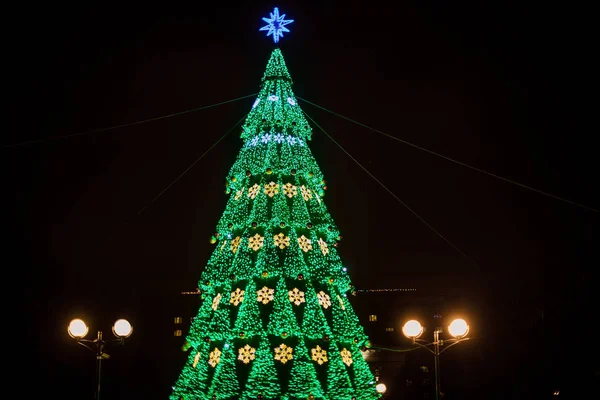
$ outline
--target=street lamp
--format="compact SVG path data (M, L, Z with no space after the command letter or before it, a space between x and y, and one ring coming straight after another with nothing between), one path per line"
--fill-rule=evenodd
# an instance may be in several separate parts
M424 333L424 327L416 320L410 320L405 323L402 329L403 334L408 338L413 340L413 344L426 349L434 355L435 385L435 399L439 400L440 394L440 384L439 373L440 368L439 355L449 348L463 341L469 340L467 336L469 330L469 326L464 319L454 319L448 327L448 332L454 337L445 341L439 338L439 334L443 332L441 328L437 327L433 332L434 336L434 341L430 343L418 338ZM440 347L444 345L444 342L451 342L447 347L440 351ZM428 347L432 346L433 350Z
M74 339L81 345L95 353L97 362L96 375L96 400L100 400L101 364L101 360L110 358L108 354L104 352L104 348L107 343L117 343L124 344L124 339L130 336L133 331L132 325L125 319L119 319L113 324L112 331L117 338L109 341L103 339L102 331L97 331L97 336L94 340L83 339L89 331L89 328L83 320L79 319L73 319L69 324L67 330L70 336Z

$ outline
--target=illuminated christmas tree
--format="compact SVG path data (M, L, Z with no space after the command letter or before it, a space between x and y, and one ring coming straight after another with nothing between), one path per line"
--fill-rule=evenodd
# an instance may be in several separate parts
M263 78L260 92L242 127L243 144L236 161L227 176L226 189L229 199L211 240L215 249L202 274L199 287L203 301L188 333L184 347L189 356L173 389L171 400L252 399L289 399L367 400L381 397L375 389L375 380L359 349L368 345L368 340L348 299L353 287L336 249L340 234L322 199L327 188L321 172L307 144L313 134L291 89L292 83L280 49L276 48L271 55ZM264 30L277 42L289 21L275 9Z

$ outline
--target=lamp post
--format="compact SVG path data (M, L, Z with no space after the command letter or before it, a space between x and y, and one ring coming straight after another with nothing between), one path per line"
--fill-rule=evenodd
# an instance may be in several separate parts
M448 332L454 337L443 341L439 336L443 331L440 327L436 327L433 333L433 342L428 343L420 338L424 331L424 327L416 320L410 320L405 323L402 329L403 334L408 338L412 340L414 344L427 350L434 355L434 368L435 390L435 399L439 400L440 396L440 366L439 355L449 348L463 341L469 340L467 336L469 330L469 326L464 319L454 319L448 327ZM446 341L450 343L446 348L440 350ZM432 350L430 346L434 348Z
M100 400L101 378L101 364L102 360L110 358L108 354L104 352L105 345L109 343L117 343L124 344L124 339L128 337L132 334L133 328L131 324L125 319L119 319L113 324L112 331L116 338L111 340L104 340L102 332L99 330L95 339L91 340L87 339L83 339L89 331L89 328L83 320L79 319L73 319L69 324L67 330L70 336L79 344L95 353L96 357L96 392L95 399Z

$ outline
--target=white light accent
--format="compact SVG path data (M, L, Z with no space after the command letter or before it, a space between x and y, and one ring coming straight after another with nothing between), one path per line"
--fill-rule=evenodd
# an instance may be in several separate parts
M290 97L288 97L287 100L288 104L292 105L292 106L296 105L296 103L294 99Z
M296 138L291 136L287 136L286 139L289 145L294 145L296 141Z
M274 135L273 140L274 140L279 144L281 144L284 140L284 139L283 135L278 133L279 134Z
M278 96L274 95L269 95L268 98L268 100L272 101L276 101L280 98Z
M266 144L267 143L268 143L271 138L271 135L270 134L266 134L262 136L261 141Z
M252 146L256 146L259 140L259 137L257 136L255 136L250 142L249 144Z
M261 99L259 98L257 98L254 103L252 107L253 108L254 108L259 104Z

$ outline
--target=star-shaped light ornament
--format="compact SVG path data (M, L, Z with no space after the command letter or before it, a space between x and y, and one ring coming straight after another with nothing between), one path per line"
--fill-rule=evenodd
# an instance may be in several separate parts
M212 302L212 309L216 311L220 302L220 301L222 297L220 293L215 296Z
M265 186L264 193L271 197L271 198L278 193L279 193L279 185L273 181L266 185Z
M232 240L230 247L233 253L237 253L236 252L240 244L241 240L241 239L239 236Z
M200 357L200 352L196 352L198 353L195 355L192 367L195 368L199 361Z
M329 250L326 242L321 238L319 238L318 242L322 253L323 255L327 255L329 252Z
M309 252L307 251L312 250L312 241L304 236L303 234L299 239L298 237L298 241L300 248L305 252Z
M271 14L270 12L270 18L261 18L267 25L259 29L259 31L267 31L266 36L272 36L274 43L278 42L280 37L283 37L283 32L291 32L285 26L295 21L293 20L285 20L285 14L280 15L277 7L276 6Z
M258 233L253 236L249 238L249 243L248 245L252 250L257 251L261 248L263 247L264 241L264 237L260 236Z
M287 183L283 185L283 187L284 195L288 197L289 198L291 198L297 194L297 187L291 184L292 183Z
M281 345L274 349L275 355L274 354L274 359L281 362L283 364L287 363L287 361L291 360L293 357L293 348L286 345L282 343Z
M322 307L326 309L330 307L331 305L331 301L330 296L323 291L320 291L317 295L319 303Z
M255 359L256 355L255 356L256 350L256 349L248 345L246 345L243 347L238 349L238 360L242 361L244 364L248 364L251 361Z
M260 186L258 184L254 184L253 186L248 189L248 197L254 200L260 190Z

